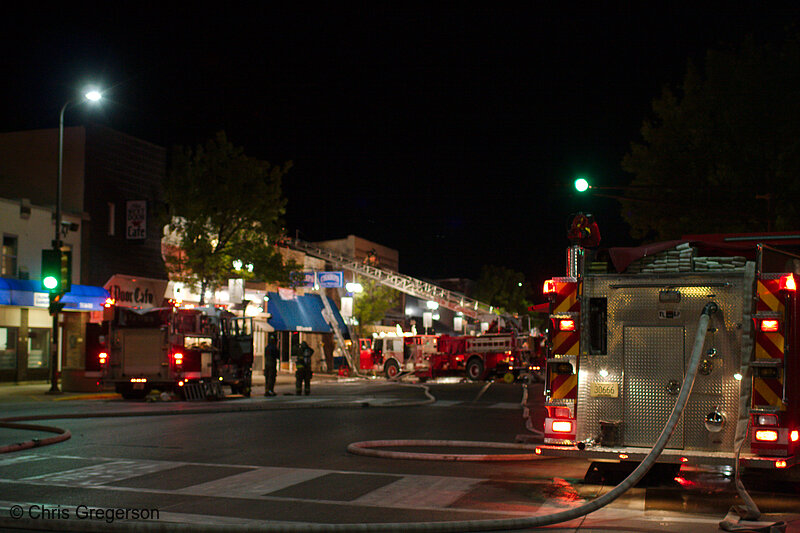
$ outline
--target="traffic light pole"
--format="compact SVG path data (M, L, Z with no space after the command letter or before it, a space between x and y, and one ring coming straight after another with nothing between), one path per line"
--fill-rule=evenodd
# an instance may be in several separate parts
M64 117L66 109L71 102L67 101L60 110L59 119L58 161L57 186L55 224L55 234L53 244L54 250L61 252L61 228L62 206L62 189L63 155ZM61 394L58 382L58 366L59 344L58 340L59 322L59 314L58 307L52 308L53 323L51 337L51 386L48 392L50 394Z

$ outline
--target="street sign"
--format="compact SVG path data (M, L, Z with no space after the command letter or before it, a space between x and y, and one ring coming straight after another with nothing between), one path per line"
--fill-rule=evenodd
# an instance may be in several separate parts
M338 288L343 287L343 271L335 271L333 272L318 272L317 275L318 282L320 287L325 288Z

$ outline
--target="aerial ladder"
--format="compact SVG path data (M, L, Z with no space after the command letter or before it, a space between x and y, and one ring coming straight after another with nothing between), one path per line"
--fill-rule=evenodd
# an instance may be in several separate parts
M512 323L514 318L503 314L500 309L468 297L460 293L448 290L434 284L410 277L393 271L380 268L363 262L352 257L342 255L336 252L299 239L288 238L285 242L290 248L303 252L309 255L326 261L336 268L353 271L357 274L379 282L384 285L404 293L426 300L437 302L440 306L473 319L495 319L499 316Z

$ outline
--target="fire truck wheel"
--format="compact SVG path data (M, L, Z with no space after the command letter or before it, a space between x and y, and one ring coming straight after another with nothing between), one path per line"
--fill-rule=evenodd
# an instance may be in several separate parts
M384 369L385 375L387 379L395 379L399 375L400 371L398 363L393 360L389 360L386 364Z
M484 370L484 365L482 360L478 357L474 357L469 359L466 365L466 375L470 381L477 381L483 378Z

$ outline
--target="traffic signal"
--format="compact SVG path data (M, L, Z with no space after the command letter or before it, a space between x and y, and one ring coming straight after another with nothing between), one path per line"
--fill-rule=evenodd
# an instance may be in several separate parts
M578 177L574 182L575 189L579 192L584 192L590 188L590 186L588 180L582 177Z
M51 315L59 312L63 309L65 305L62 301L64 294L62 293L56 294L52 292L49 296L50 301L49 306L49 311Z
M44 289L53 294L62 294L70 291L71 287L71 271L72 267L71 256L71 251L51 250L46 249L42 250L41 263L41 282Z

